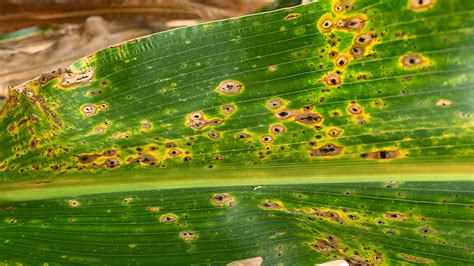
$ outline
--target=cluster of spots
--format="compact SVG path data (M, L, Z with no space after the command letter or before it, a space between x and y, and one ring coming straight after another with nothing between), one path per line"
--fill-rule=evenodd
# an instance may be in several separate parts
M433 262L431 260L415 256L402 253L400 253L399 256L400 257L404 259L412 262L428 264L432 264Z
M70 70L71 69L66 69L62 74L62 78L61 85L64 87L74 86L82 84L91 81L94 75L94 69L90 69L80 73L75 73Z
M244 89L244 85L240 82L235 80L224 80L226 81L222 81L216 88L215 91L223 95L227 95L230 96L238 94Z
M159 221L162 223L167 224L174 223L178 221L178 216L172 213L168 213L164 214L159 217Z
M103 111L107 111L109 107L109 106L107 103L103 102L96 105L92 104L86 104L81 107L81 112L86 116L91 116L96 114L99 110Z
M74 199L72 199L68 200L68 202L69 206L73 208L77 208L80 207L80 203L78 201Z
M209 126L217 126L221 125L224 121L220 119L206 119L203 112L197 111L199 112L193 112L187 115L187 121L186 125L189 127L199 130Z
M218 208L225 206L233 206L234 202L234 198L230 195L227 193L218 193L220 194L216 194L211 198L211 202Z
M409 70L419 69L425 67L429 66L430 64L429 60L421 55L416 53L408 53L410 54L403 55L400 59L400 65L402 69Z
M394 159L400 157L401 155L400 151L394 150L379 150L381 151L377 151L369 153L365 153L361 154L361 158L376 159Z
M312 149L309 154L313 157L330 157L340 155L343 151L343 147L338 146L331 144L328 144L324 145L315 149Z
M182 231L184 232L180 232L179 235L180 238L185 240L186 241L193 241L197 239L198 237L197 233L193 231Z
M88 168L95 168L104 167L108 169L112 169L116 168L120 166L120 164L119 160L115 157L118 153L117 150L113 149L107 149L101 153L87 154L80 155L76 156L78 160L78 161L81 165L77 168L82 169L83 167ZM96 161L102 161L102 163L96 163Z
M354 43L353 44L350 49L350 52L354 59L355 58L359 58L365 55L367 50L368 50L368 47L372 44L376 37L374 34L368 33L364 33L355 37Z
M314 242L309 243L310 247L318 252L328 254L332 253L337 254L333 257L340 257L342 258L351 265L372 265L375 263L382 263L383 259L381 254L376 251L372 261L361 256L356 252L351 256L344 254L351 249L344 248L338 239L331 235L327 234L322 238L315 238Z
M425 11L431 8L435 5L436 1L437 0L409 0L408 3L408 9L418 12L423 11Z
M8 161L6 159L4 162L0 164L0 171L2 171L6 169L7 169L8 165Z
M44 97L40 94L37 94L32 90L24 88L21 92L28 97L33 105L38 104L39 106L40 111L53 120L55 125L58 126L62 126L62 122L59 118L57 114L50 108L46 102ZM32 118L28 118L25 120L32 122L36 122L39 120L39 116L35 114L34 114L30 117ZM31 131L32 129L34 127L31 127Z
M135 157L129 157L127 160L128 163L141 163L147 165L155 165L157 161L156 157L154 155L147 153L137 153L139 154Z

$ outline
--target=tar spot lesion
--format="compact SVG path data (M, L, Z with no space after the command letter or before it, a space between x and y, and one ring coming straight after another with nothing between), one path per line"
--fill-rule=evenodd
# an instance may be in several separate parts
M424 67L428 65L428 60L421 55L416 53L410 53L406 55L405 55L400 58L400 62L402 69L408 70L417 69Z
M155 165L157 161L157 158L153 155L149 153L137 153L139 154L135 157L131 157L127 159L127 162L130 163L140 163L148 165Z
M348 56L342 54L337 56L334 62L335 62L335 64L338 68L342 68L348 65L349 61L349 60Z
M220 137L220 133L216 131L209 131L207 134L208 137L214 139L219 139Z
M440 99L436 102L436 106L443 107L447 107L451 106L453 102L451 100L445 99Z
M387 220L400 221L405 221L406 219L407 218L403 215L399 213L391 212L384 214L384 218L389 219Z
M232 206L234 203L234 197L227 193L220 193L213 195L213 197L211 198L211 202L217 207L219 208L225 206Z
M272 142L273 140L272 136L268 135L265 135L260 137L260 141L264 143L264 144L268 144Z
M224 123L224 121L220 119L213 119L209 120L205 117L203 112L199 111L187 114L187 121L186 125L197 130L200 130L206 127L211 126L218 126Z
M339 86L342 82L342 77L337 73L332 73L327 75L321 80L328 86Z
M279 124L273 124L275 125L271 125L270 130L271 133L276 134L281 134L285 132L286 130L286 129L283 125Z
M164 214L159 217L159 221L162 223L167 224L174 223L178 221L178 216L172 213L168 213Z
M338 136L342 135L343 131L342 129L337 128L333 127L335 128L330 128L328 132L327 133L328 136L333 138L340 137Z
M318 157L335 156L339 155L343 152L343 148L342 147L331 144L327 144L325 145L320 147L316 149L311 150L310 152L310 156L314 157Z
M300 123L310 125L322 122L323 118L320 114L311 112L303 112L296 115L295 116L295 121Z
M243 132L239 132L241 133L238 133L235 135L236 139L245 139L250 137L250 134Z
M73 73L70 69L66 69L62 74L62 78L61 85L65 87L70 86L77 85L91 81L94 75L94 69L90 69L80 73Z
M235 105L230 104L226 104L226 105L221 106L221 112L227 115L230 115L234 113L236 109Z
M94 115L97 111L97 107L95 105L89 104L84 105L81 109L82 113L86 116L90 116Z
M358 31L362 30L365 26L367 19L364 17L359 15L355 15L355 16L345 18L341 18L337 20L335 24L338 29L345 30L354 31Z
M162 209L159 207L155 206L153 207L148 207L146 208L147 212L156 213L154 212L158 212Z
M193 231L182 231L184 232L180 232L179 235L180 238L185 240L186 241L192 241L197 239L198 237L197 233Z
M397 158L401 156L401 152L396 150L378 150L380 151L376 151L369 153L365 153L361 154L361 158L376 159L384 159L382 160L389 159L393 159Z
M283 120L287 119L294 116L296 113L295 111L291 109L286 109L288 110L282 110L275 113L275 116L280 119Z
M354 102L353 102L348 106L347 111L348 113L352 115L358 115L364 113L364 111L363 107L358 104Z
M280 68L276 65L270 65L270 67L269 65L267 69L268 71L269 72L274 72L278 70Z
M238 94L244 89L244 85L240 82L235 80L224 80L226 81L222 81L216 88L215 91L221 94L225 95L229 95L229 96Z
M285 20L290 20L299 18L301 15L302 14L296 13L290 13L292 14L288 14L285 18Z
M284 209L282 203L277 201L267 200L268 201L261 202L258 206L263 209L276 210Z
M325 33L329 33L332 31L333 25L333 18L331 14L326 14L321 17L320 18L317 23L317 26L320 32Z
M419 263L432 264L433 262L431 260L415 256L402 253L400 253L399 256L400 257L406 260Z
M68 200L68 202L69 206L73 208L77 208L80 207L80 202L74 199L72 199Z
M267 103L267 108L274 110L279 108L285 105L285 104L283 100L279 98L271 98Z
M417 12L424 11L425 11L431 8L435 5L436 1L437 0L408 0L408 7L409 9Z

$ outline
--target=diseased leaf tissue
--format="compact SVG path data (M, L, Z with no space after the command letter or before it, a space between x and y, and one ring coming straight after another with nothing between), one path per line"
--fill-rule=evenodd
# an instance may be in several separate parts
M174 30L128 41L79 60L70 67L54 70L13 89L3 110L0 125L0 175L2 182L0 201L0 260L4 263L46 264L135 263L223 264L246 259L265 264L311 265L341 258L355 265L402 264L470 265L474 260L474 241L469 228L474 219L472 170L473 150L473 61L474 1L411 0L378 2L370 0L325 0L313 4Z

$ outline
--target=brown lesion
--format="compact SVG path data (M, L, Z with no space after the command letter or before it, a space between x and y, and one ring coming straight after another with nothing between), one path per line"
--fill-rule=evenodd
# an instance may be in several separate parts
M420 54L416 53L410 53L405 55L400 58L400 62L401 68L407 70L418 69L428 65L429 61Z
M359 115L364 113L364 108L362 106L355 102L352 102L347 108L347 112L352 115Z
M342 77L337 73L331 73L323 77L322 81L328 86L337 86L341 85L342 81Z
M267 201L261 202L258 206L263 209L274 210L282 210L283 208L283 207L282 203L276 201L268 200Z
M290 13L292 14L288 14L285 18L285 20L290 20L299 18L301 15L302 14L296 13Z
M310 156L315 157L327 157L336 156L342 154L343 150L343 147L338 146L331 144L327 144L325 145L320 147L316 149L311 150L310 152Z
M397 158L401 156L401 152L396 150L378 150L380 151L376 151L369 153L365 153L361 154L361 158L376 159L393 159Z
M224 80L226 81L222 81L216 88L215 91L221 94L230 96L238 94L244 89L244 85L240 82L235 80Z
M166 213L168 214L164 214L159 217L160 222L166 224L174 223L178 221L178 216L172 213Z
M338 137L342 135L343 131L342 129L337 128L333 127L335 128L330 128L328 132L327 131L327 136L334 138Z
M137 153L139 154L135 157L131 157L127 159L127 162L130 163L142 163L148 165L155 165L157 161L157 159L154 155L147 153Z
M8 165L8 161L6 159L4 162L0 164L0 171L3 171L7 169Z
M304 124L311 125L315 124L320 123L323 121L323 117L319 114L311 112L303 112L295 115L295 121Z
M425 11L435 6L436 0L409 0L408 5L408 9L418 12L423 11Z
M227 193L220 193L213 195L213 197L211 198L211 202L218 208L225 206L232 206L234 203L234 197Z
M189 113L187 116L187 122L186 124L187 126L197 130L200 130L206 127L211 126L218 126L224 123L224 121L220 119L213 119L209 120L205 117L204 113L200 111L196 111L196 112Z
M61 86L66 87L83 84L92 80L94 75L94 69L91 68L83 72L77 73L72 72L69 68L64 70L61 76L62 77Z
M184 231L179 233L179 237L185 240L186 241L192 241L197 239L198 237L197 233L194 231Z
M325 33L330 33L332 30L334 26L333 18L331 14L326 14L321 17L320 18L317 23L317 26L320 32Z
M354 16L342 18L336 20L335 24L338 29L352 31L359 31L363 29L364 28L367 21L367 20L368 19L361 15L354 15Z
M389 212L384 214L384 218L389 219L387 220L400 221L405 221L407 219L406 216L400 213L393 212Z
M415 256L402 253L400 253L399 256L400 257L406 260L414 262L427 264L431 264L434 262L431 260Z
M274 134L281 134L285 132L286 130L286 129L283 125L279 124L272 124L270 128L270 132Z

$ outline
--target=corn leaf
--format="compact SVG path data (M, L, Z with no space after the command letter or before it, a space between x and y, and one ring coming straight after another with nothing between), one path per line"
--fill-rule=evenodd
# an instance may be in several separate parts
M0 123L0 217L0 256L5 263L91 264L136 263L221 264L234 263L310 265L338 259L354 264L470 264L474 261L472 233L473 211L472 150L473 108L471 81L474 77L472 46L474 27L474 2L422 0L376 2L371 0L341 1L325 0L312 4L168 31L129 41L93 54L66 68L56 69L13 89L2 111Z

